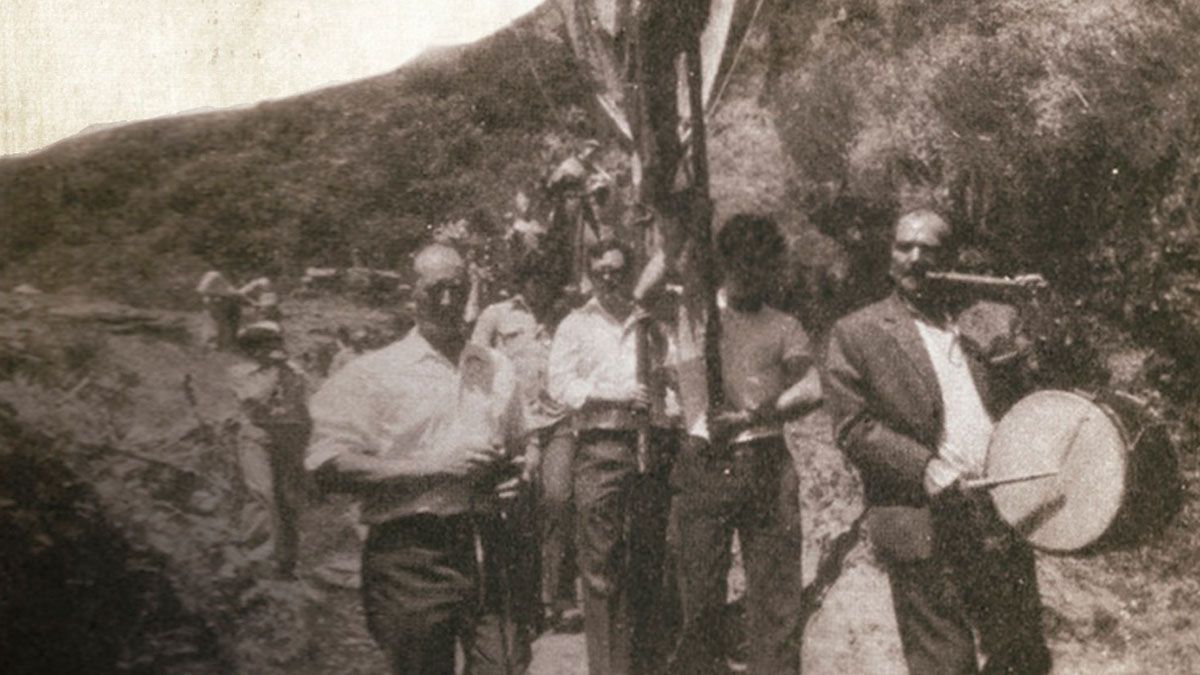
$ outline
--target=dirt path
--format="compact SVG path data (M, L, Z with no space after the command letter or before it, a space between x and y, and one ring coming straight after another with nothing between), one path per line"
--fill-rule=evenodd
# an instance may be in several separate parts
M1047 611L1047 634L1056 659L1055 674L1194 672L1200 665L1200 628L1193 623L1200 600L1200 575L1191 575L1175 556L1164 562L1160 557L1191 540L1185 529L1197 523L1195 499L1163 539L1143 549L1083 558L1039 556L1039 578ZM819 674L869 673L873 675L902 675L905 671L886 578L863 541L856 541L844 554L840 568L807 626L804 650L805 673ZM790 430L790 445L801 474L807 549L803 561L806 583L813 584L819 565L861 511L858 482L830 441L826 416L819 412ZM364 629L357 589L336 588L316 580L323 598L313 605L309 616L310 648L298 673L383 673L383 661ZM357 547L357 540L347 523L344 506L325 505L308 513L309 562L340 556ZM530 675L587 675L583 636L549 633L536 640Z

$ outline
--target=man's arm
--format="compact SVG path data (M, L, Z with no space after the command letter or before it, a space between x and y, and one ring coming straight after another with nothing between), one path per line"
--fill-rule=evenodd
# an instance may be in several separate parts
M823 402L823 391L819 373L815 367L809 366L807 372L794 384L782 393L767 412L774 419L781 421L786 421L798 418L821 406Z
M493 341L495 337L496 313L494 309L495 304L484 309L476 322L469 342L490 348L494 346Z
M359 494L384 487L419 490L436 481L465 476L485 470L502 456L497 448L480 448L464 455L457 453L436 453L421 460L405 457L381 457L378 453L383 438L381 404L396 404L373 388L360 371L351 365L331 377L312 399L310 410L313 421L313 430L305 461L305 468L312 472L319 485L326 490Z
M926 467L936 453L912 437L890 426L871 409L868 384L865 380L862 356L843 324L839 323L833 329L827 353L823 384L832 421L835 441L861 472L878 478L883 483L901 486L915 493L922 492Z

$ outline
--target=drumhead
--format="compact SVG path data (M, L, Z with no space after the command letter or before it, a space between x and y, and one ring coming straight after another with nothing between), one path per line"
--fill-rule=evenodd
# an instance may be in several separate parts
M1082 395L1064 391L1048 390L1036 392L1020 400L997 424L990 442L986 470L988 477L1019 476L1038 472L1058 470L1057 475L997 486L991 489L991 496L1001 518L1038 549L1056 552L1078 551L1097 541L1113 523L1122 504L1126 489L1128 443L1123 426L1108 410Z

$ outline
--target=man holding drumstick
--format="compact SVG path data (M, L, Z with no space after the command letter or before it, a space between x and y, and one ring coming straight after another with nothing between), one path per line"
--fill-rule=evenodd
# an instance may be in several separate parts
M889 297L840 320L833 329L827 356L824 385L837 443L860 471L869 512L867 524L874 548L886 567L906 661L912 673L980 673L973 634L978 632L986 673L1047 673L1052 662L1042 634L1041 605L1031 549L1001 523L985 493L966 487L967 481L982 474L998 401L1011 399L998 389L998 382L963 344L942 296L932 290L926 274L950 259L951 226L933 211L921 210L902 215L895 227L889 272L896 289Z

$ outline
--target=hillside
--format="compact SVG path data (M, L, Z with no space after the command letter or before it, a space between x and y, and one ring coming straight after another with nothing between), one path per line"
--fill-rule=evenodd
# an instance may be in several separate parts
M243 109L152 120L71 138L30 156L0 160L0 236L6 242L0 286L28 282L49 290L79 287L145 304L193 302L189 291L201 271L214 266L240 274L294 275L308 265L347 264L354 247L362 250L365 263L388 268L424 236L431 225L467 216L484 231L499 224L517 189L533 185L551 159L561 159L575 149L571 143L592 130L578 106L584 98L565 44L556 36L555 14L541 9L498 34L468 47L436 50L389 74Z

